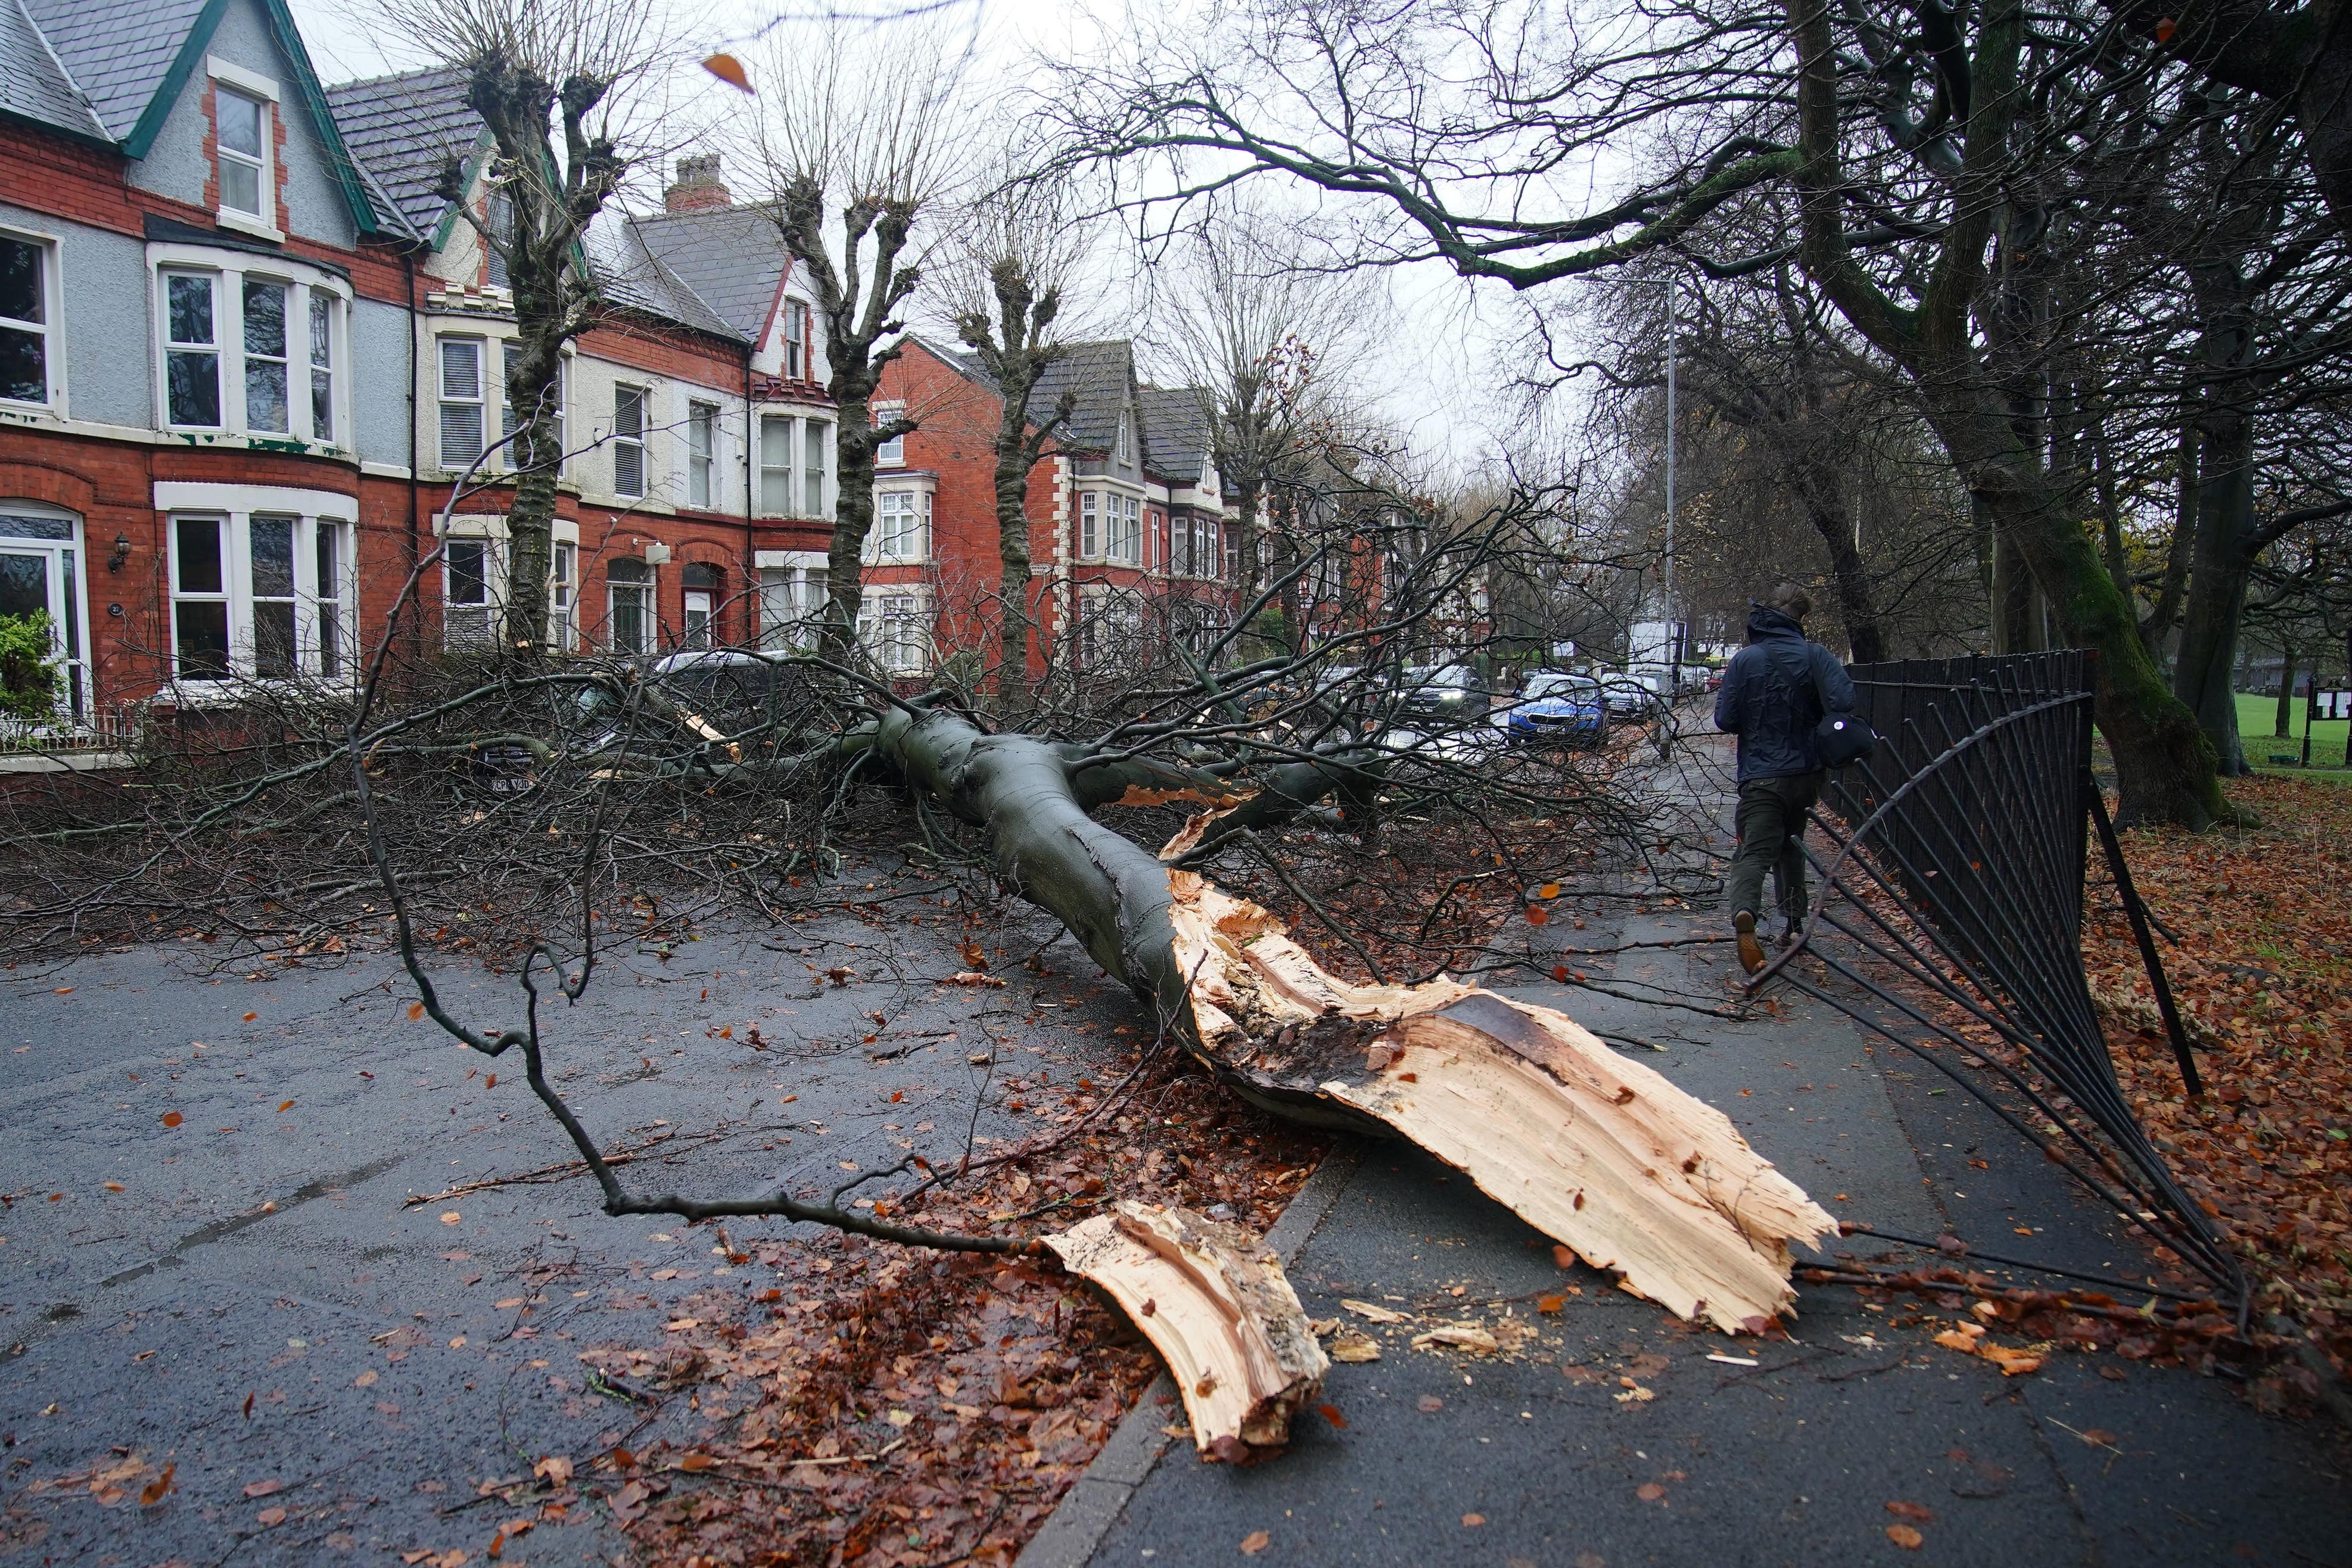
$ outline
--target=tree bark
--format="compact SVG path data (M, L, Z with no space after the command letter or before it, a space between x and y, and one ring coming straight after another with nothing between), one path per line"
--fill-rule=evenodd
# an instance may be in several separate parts
M2293 704L2294 689L2296 674L2297 650L2289 643L2282 647L2282 668L2274 719L2273 739L2292 739Z
M1808 517L1821 536L1829 553L1842 621L1846 630L1853 662L1877 663L1888 658L1887 647L1875 608L1864 558L1844 513L1843 489L1834 470L1824 462L1801 462L1794 487Z
M1160 1030L1242 1096L1279 1114L1311 1123L1406 1136L1471 1175L1480 1187L1596 1266L1622 1273L1625 1289L1732 1331L1753 1331L1790 1302L1789 1242L1834 1232L1834 1221L1743 1142L1727 1119L1646 1068L1622 1059L1567 1017L1444 978L1414 988L1351 984L1322 972L1264 909L1224 894L1090 819L1071 784L1085 764L1029 736L984 733L960 715L939 709L897 708L859 737L953 814L990 829L992 860L1000 880L1062 921L1100 966L1150 1007Z

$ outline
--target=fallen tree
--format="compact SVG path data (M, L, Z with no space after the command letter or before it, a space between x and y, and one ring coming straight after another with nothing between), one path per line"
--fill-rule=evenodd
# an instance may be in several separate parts
M1813 1241L1833 1224L1710 1109L1551 1009L1525 1005L1460 976L1528 963L1496 931L1612 840L1632 857L1654 837L1601 759L1505 743L1486 716L1432 716L1427 666L1462 654L1459 611L1534 533L1521 496L1496 514L1460 521L1405 510L1392 551L1363 507L1343 508L1218 636L1191 643L1148 627L992 722L970 689L901 695L874 668L822 654L732 652L678 670L584 658L532 669L444 660L397 666L387 631L356 694L342 698L268 686L142 744L140 787L103 797L11 795L0 930L21 951L69 951L96 933L226 933L241 953L275 942L309 955L389 935L417 990L416 1013L487 1057L521 1056L530 1089L565 1131L609 1214L805 1222L917 1248L1062 1257L1141 1310L1169 1268L1195 1281L1200 1301L1146 1329L1193 1378L1202 1439L1263 1446L1319 1375L1319 1355L1287 1326L1297 1302L1256 1246L1178 1215L1045 1235L1011 1216L983 1229L926 1222L925 1206L973 1170L974 1150L920 1152L822 1192L783 1181L746 1194L633 1191L552 1077L540 1001L584 997L613 940L679 931L679 883L730 889L770 918L799 918L831 894L839 836L859 815L920 837L894 853L957 875L977 872L1050 914L1145 1007L1151 1031L1250 1102L1284 1118L1414 1142L1634 1292L1730 1331L1756 1330L1791 1303L1790 1244ZM1324 612L1303 653L1239 663L1241 630L1313 576L1329 592L1387 554L1379 594ZM486 1027L423 962L434 945L480 953L519 982L521 1017ZM1287 931L1276 903L1326 930L1361 963L1360 981L1324 968Z

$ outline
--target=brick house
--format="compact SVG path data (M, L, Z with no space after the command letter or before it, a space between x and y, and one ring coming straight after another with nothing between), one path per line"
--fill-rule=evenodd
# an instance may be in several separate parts
M477 644L492 637L506 576L503 358L515 330L505 278L474 226L501 221L487 176L492 145L455 71L425 71L326 88L281 0L0 0L0 616L47 612L62 668L56 732L91 732L137 707L232 701L247 682L349 680L414 566L429 557L410 652ZM647 654L698 646L798 643L822 600L836 486L821 321L762 211L732 204L715 155L681 158L659 213L611 212L583 247L604 304L566 355L562 396L564 458L551 595L556 650ZM1030 485L1039 565L1032 595L1049 640L1077 627L1086 648L1157 616L1215 615L1223 503L1192 397L1139 384L1126 343L1079 344L1039 398L1077 390L1077 416ZM989 445L996 395L961 356L915 341L891 372L891 395L925 422L882 474L862 634L879 659L908 676L975 642L997 577ZM450 505L454 481L488 451L476 489ZM463 170L463 204L437 194L451 160Z
M1137 638L1199 636L1229 622L1236 563L1227 562L1228 506L1214 468L1202 400L1194 391L1160 389L1139 381L1129 342L1073 343L1031 393L1032 419L1045 419L1070 395L1071 415L1029 477L1031 674L1042 674L1051 661L1083 670L1116 666L1121 646ZM896 629L881 639L894 668L913 668L926 651L912 627L929 626L940 653L992 662L1002 579L994 499L992 443L1002 417L1003 394L971 354L916 335L886 371L877 402L919 421L919 429L885 449L877 479L877 523L866 552L864 579L870 615Z

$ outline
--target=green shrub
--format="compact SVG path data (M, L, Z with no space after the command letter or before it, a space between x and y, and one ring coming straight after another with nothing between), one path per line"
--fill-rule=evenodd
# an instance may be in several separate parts
M56 711L57 661L50 617L45 610L29 616L0 616L0 717L25 722L40 722L53 718Z

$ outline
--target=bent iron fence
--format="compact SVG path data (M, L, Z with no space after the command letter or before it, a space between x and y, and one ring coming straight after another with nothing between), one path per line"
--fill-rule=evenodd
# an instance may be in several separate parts
M1943 1073L2085 1185L2125 1221L2166 1247L2246 1312L2246 1280L2234 1255L2162 1163L2123 1095L2095 1009L2080 952L2092 829L2133 927L2180 1069L2192 1095L2200 1086L2147 922L2091 771L2093 667L2088 653L2071 651L1854 666L1859 710L1881 739L1874 757L1832 774L1813 817L1829 848L1812 858L1822 884L1799 941L1747 983L1751 996L1779 982L1828 1004ZM1964 1031L1974 1026L2010 1047L1990 1055ZM1928 1049L1929 1036L1954 1049Z

